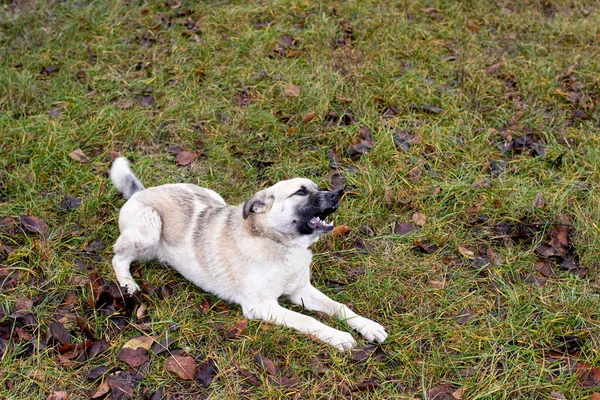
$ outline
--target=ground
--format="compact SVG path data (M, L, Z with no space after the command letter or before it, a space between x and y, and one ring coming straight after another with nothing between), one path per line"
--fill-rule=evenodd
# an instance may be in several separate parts
M600 389L600 264L599 133L600 9L596 1L328 1L107 1L15 0L0 3L0 362L0 398L64 398L113 397L189 399L206 398L415 398L442 399L589 398ZM242 319L240 308L206 294L156 262L140 264L133 269L144 290L137 300L120 299L110 263L112 245L118 236L117 215L123 201L105 174L116 154L129 157L138 176L147 187L170 182L192 182L218 191L229 203L239 204L263 187L286 177L307 176L323 186L343 189L342 205L333 220L350 230L338 236L329 235L314 246L313 282L327 294L386 327L390 336L380 347L359 340L360 351L344 354L288 329ZM143 348L167 338L172 342L166 352ZM124 344L137 337L148 338L140 351ZM329 317L312 314L329 325L348 329ZM189 363L178 375L174 362Z

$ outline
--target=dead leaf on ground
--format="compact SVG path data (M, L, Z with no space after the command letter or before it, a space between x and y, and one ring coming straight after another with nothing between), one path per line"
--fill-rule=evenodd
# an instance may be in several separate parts
M68 393L64 391L59 391L51 394L45 399L48 400L67 400L68 398Z
M339 226L335 226L332 232L333 236L339 237L342 236L346 234L350 231L350 227L347 225L337 225Z
M207 359L200 365L196 372L195 376L196 382L202 383L204 387L208 387L211 383L213 379L217 372L217 367L215 361L212 359Z
M414 245L420 250L428 254L432 254L437 252L439 249L438 245L433 244L428 241L422 241L418 240L414 242Z
M454 319L458 324L462 325L466 323L478 314L470 308L466 308L459 311Z
M317 113L315 112L309 112L311 113L307 113L304 117L303 120L302 120L304 124L308 124L309 123L316 117Z
M366 140L360 140L359 142L355 144L348 147L347 151L348 155L352 160L356 160L371 150L373 146L372 143Z
M174 146L169 149L170 153L174 155L176 163L181 166L186 166L193 162L201 153L197 151L186 151L182 149L178 146Z
M196 362L193 357L187 356L181 356L173 355L168 358L165 362L165 369L171 372L177 373L180 378L186 380L194 380L195 376L196 366Z
M79 148L69 153L69 157L70 157L74 160L85 164L90 163L90 162L89 158L83 153L83 151Z
M110 387L108 383L108 380L105 380L97 390L91 395L91 399L98 399L102 398L107 394L110 392Z
M15 305L15 309L17 313L21 313L29 311L33 306L33 302L31 299L24 297L19 297L16 302Z
M590 400L600 400L600 393L596 392L594 392L594 394L593 392Z
M355 385L354 390L355 391L368 391L373 390L379 387L380 386L379 382L378 382L374 380L366 380Z
M408 152L410 147L421 142L421 138L419 136L413 135L408 131L402 131L400 132L394 131L392 135L393 135L393 140L396 148L404 152Z
M352 349L351 352L351 359L355 361L359 361L359 362L367 360L374 353L378 346L374 345L362 345L364 346L359 346Z
M476 258L475 257L475 253L473 251L466 248L462 246L458 246L458 251L459 249L460 254L467 258L472 259Z
M62 211L72 211L77 209L81 206L82 202L82 200L78 198L74 198L69 196L65 196L65 198L61 201L59 205L59 209Z
M63 325L55 321L51 321L49 325L50 335L63 345L71 344L71 338L68 332Z
M438 114L442 113L443 109L441 107L428 105L414 105L410 107L412 110L427 113L434 114Z
M575 367L577 371L577 376L579 381L585 389L587 389L600 386L600 369L587 363L583 362L578 362Z
M276 367L272 360L260 354L256 354L254 357L254 361L256 365L264 370L268 374L273 376L276 375L277 371Z
M545 204L545 200L542 192L539 192L536 196L533 203L535 208L543 208Z
M148 96L143 96L140 100L140 104L145 107L153 107L155 103L153 96L147 95Z
M426 400L446 400L450 399L455 391L452 387L444 384L441 384L429 389L426 394Z
M293 84L288 84L284 89L284 96L287 97L298 97L300 94L300 89L297 85Z
M119 371L114 374L110 375L107 380L109 386L111 391L111 399L128 399L133 397L135 389L136 384L136 380L134 376L124 371Z
M33 233L37 233L44 236L48 233L48 228L44 221L37 217L29 215L30 216L23 216L19 218L21 227L27 232Z
M248 324L248 319L244 318L235 323L235 325L225 333L225 338L228 339L232 339L241 335L246 328Z
M142 347L139 347L135 349L127 347L124 347L119 351L118 356L119 360L125 363L134 368L137 368L148 361L148 350Z
M416 226L412 224L406 223L396 223L394 227L394 233L398 235L404 235L418 230L419 228Z
M417 226L421 227L425 225L427 218L423 213L419 212L415 212L412 216L412 220Z

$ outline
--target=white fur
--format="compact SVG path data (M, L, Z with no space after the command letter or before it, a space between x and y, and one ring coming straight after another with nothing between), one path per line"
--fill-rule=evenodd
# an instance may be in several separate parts
M259 319L293 328L301 332L310 334L340 350L347 350L357 345L351 334L327 326L314 318L280 307L278 297L287 296L292 302L310 310L319 311L345 321L370 341L384 342L388 334L380 324L359 316L346 306L329 298L310 284L311 251L309 247L320 235L300 235L289 241L277 242L258 235L248 234L250 221L242 218L242 206L225 206L224 200L215 192L192 185L177 184L160 186L134 193L122 208L119 217L120 236L114 246L113 266L119 283L130 293L140 290L129 272L130 263L135 260L157 259L167 263L195 285L224 299L241 305L243 314L250 319ZM266 199L264 207L259 207L252 218L259 218L260 226L277 231L277 235L291 235L289 224L294 216L290 210L303 199L291 195L302 185L318 190L315 184L305 178L281 182L261 192L261 198ZM215 218L209 226L199 226L203 214L209 207L224 208L222 220ZM173 199L175 193L184 198L192 195L209 197L208 204L198 200L193 203L193 210L187 212L180 207L192 208L188 203L177 203L178 198ZM130 170L118 159L110 173L117 187L119 182L131 178L111 172Z

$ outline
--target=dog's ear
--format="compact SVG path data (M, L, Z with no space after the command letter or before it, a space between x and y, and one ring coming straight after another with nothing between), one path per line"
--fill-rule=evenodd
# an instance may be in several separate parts
M244 203L243 208L243 218L247 219L250 213L263 213L267 212L274 200L273 196L267 196L265 192L264 191L257 192L253 197Z

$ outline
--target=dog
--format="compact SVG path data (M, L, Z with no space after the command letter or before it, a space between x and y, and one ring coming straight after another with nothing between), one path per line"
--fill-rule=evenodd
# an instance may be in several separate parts
M155 259L168 264L198 287L225 300L240 305L245 317L285 326L313 336L341 351L353 348L357 343L350 333L334 329L306 315L286 309L278 304L280 296L287 296L291 302L313 311L323 312L344 321L369 341L384 342L388 335L380 324L358 315L346 306L329 298L310 284L311 244L333 230L333 223L326 221L326 217L338 209L339 203L339 192L321 190L310 179L298 178L282 181L258 192L243 204L235 206L227 205L221 196L212 190L191 184L167 184L146 189L132 172L128 160L122 157L113 161L109 176L115 187L128 200L120 210L119 221L120 235L115 244L112 263L118 282L130 295L140 290L130 274L130 265L134 260L145 261Z

